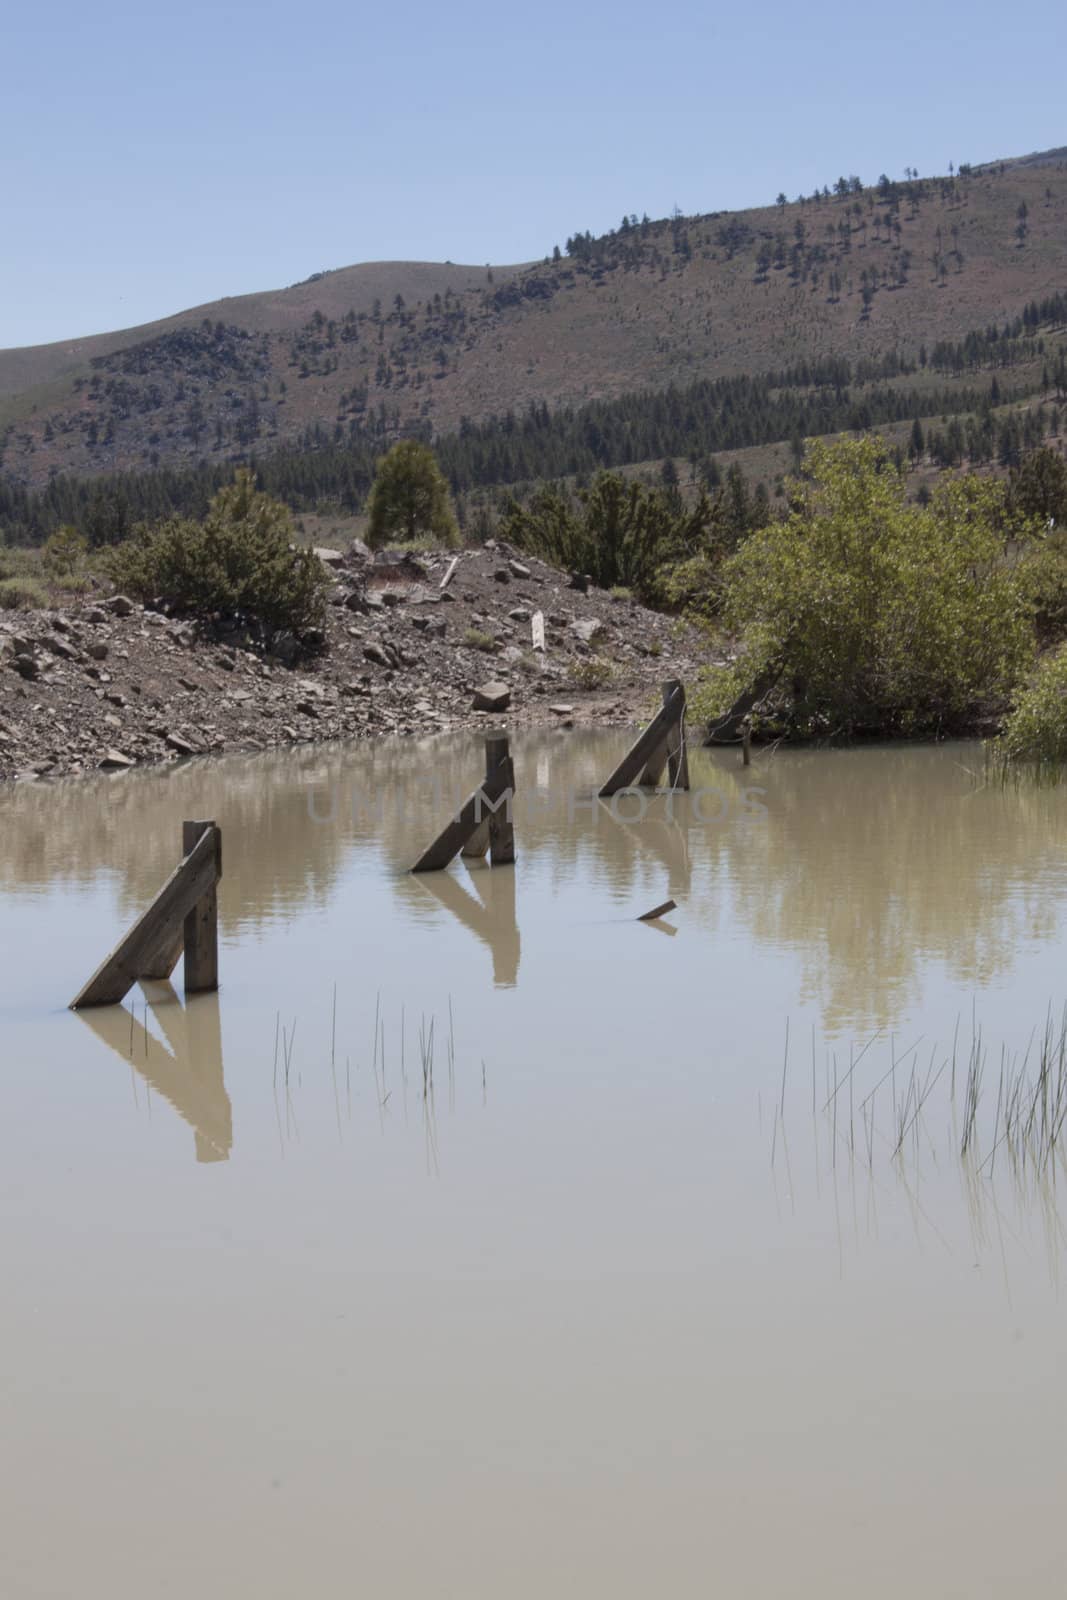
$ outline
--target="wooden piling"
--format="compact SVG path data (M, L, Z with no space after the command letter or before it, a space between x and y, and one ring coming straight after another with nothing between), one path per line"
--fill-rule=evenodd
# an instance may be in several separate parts
M458 815L446 826L410 870L417 872L443 870L459 852L468 857L482 857L489 849L491 865L509 864L515 860L513 822L511 806L514 789L514 774L507 733L497 730L486 737L486 774L483 783L466 801Z
M186 822L183 826L183 858L144 913L96 971L71 1004L71 1009L119 1003L138 978L164 978L172 971L183 946L185 950L187 987L195 991L218 988L216 884L221 875L221 833L215 822Z
M184 983L186 994L213 991L218 988L218 936L217 883L222 874L221 832L211 821L184 821L183 826L183 848L187 857L206 833L213 832L216 856L216 880L185 917L183 927L184 961Z
M599 791L600 798L609 798L621 790L633 787L656 787L666 765L671 788L689 790L689 778L684 725L686 699L684 687L679 680L668 680L662 687L662 706L650 724L640 735Z

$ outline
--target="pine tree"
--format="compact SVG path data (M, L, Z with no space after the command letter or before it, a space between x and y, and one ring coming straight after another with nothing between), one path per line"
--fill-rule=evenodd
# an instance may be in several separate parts
M428 445L410 438L394 445L379 464L369 500L369 541L372 547L382 547L392 536L411 541L428 537L448 546L458 543L458 530L446 483L434 454Z

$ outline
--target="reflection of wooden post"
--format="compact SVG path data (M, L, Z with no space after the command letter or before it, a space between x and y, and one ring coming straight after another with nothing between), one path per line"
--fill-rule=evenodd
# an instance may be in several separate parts
M745 767L750 766L751 756L751 724L750 719L746 716L742 723L742 762Z
M486 774L483 784L467 800L459 813L424 852L411 870L415 872L442 870L459 853L471 857L482 857L488 847L492 866L514 862L514 836L511 809L514 786L514 773L509 751L508 735L497 730L486 738Z
M184 950L184 976L186 993L213 991L218 988L218 922L216 886L214 882L185 918L183 930ZM183 851L188 856L204 834L213 830L216 849L216 884L221 875L221 833L213 822L187 821L183 823Z
M684 727L686 700L684 688L679 680L670 680L663 685L661 709L638 738L599 791L601 798L609 798L621 790L632 787L656 786L666 764L672 789L689 789L689 779Z
M469 873L469 881L477 891L478 898L455 876L449 873L420 874L415 880L464 926L491 950L493 964L493 983L499 987L513 987L517 982L520 960L520 935L516 918L516 873L499 873L476 867Z
M79 1016L92 1032L173 1106L194 1131L197 1161L210 1162L227 1160L233 1143L232 1110L224 1082L218 996L209 995L196 998L184 1010L170 983L141 985L167 1043L163 1044L153 1035L138 1036L131 1055L131 1014L125 1007L113 1006L80 1011Z
M186 983L193 991L218 988L217 962L217 909L215 888L221 873L221 834L215 822L186 822L183 829L183 859L146 910L71 1003L71 1009L119 1003L138 978L161 978L170 974L183 944L186 951Z

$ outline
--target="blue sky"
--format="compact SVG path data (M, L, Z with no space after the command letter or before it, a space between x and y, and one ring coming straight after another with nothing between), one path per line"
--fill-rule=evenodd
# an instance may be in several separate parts
M763 203L856 171L867 181L914 166L925 172L1066 143L1064 7L1041 0L1022 11L902 0L892 8L811 4L559 3L489 5L473 0L398 5L191 3L161 9L147 0L58 2L7 9L0 119L0 348L139 323L219 296L284 285L320 269L377 259L524 260L541 256L576 229L606 230L625 212L702 211Z

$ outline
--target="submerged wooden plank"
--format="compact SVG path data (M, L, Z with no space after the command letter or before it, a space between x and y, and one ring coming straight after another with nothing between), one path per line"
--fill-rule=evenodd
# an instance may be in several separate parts
M660 918L676 908L676 903L672 898L638 917L638 920L645 922L655 920Z
M71 1003L72 1009L120 1002L148 965L158 969L162 954L172 948L176 930L201 899L216 884L218 872L217 828L211 823L193 849L176 868L148 908L105 960Z

